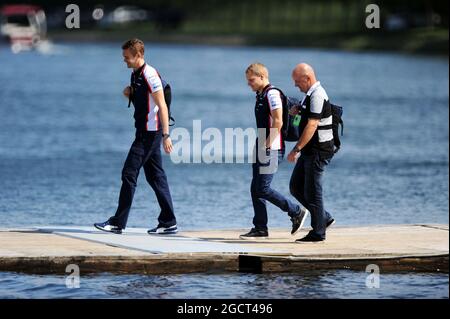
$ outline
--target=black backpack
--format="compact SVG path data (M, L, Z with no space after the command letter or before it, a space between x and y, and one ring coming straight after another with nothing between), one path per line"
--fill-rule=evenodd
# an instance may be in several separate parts
M295 106L300 106L300 100L296 98L292 97L287 97L280 88L273 87L269 89L275 89L279 91L282 99L283 110L282 111L282 116L283 124L281 130L282 137L284 141L293 142L299 140L300 136L299 117L296 115L293 116L288 113L290 109ZM267 94L269 90L265 93Z
M301 135L299 122L301 114L297 115L290 115L289 111L293 106L298 106L301 112L301 106L300 108L301 101L298 99L293 97L289 97L284 94L281 89L280 89L274 87L270 89L275 89L279 91L282 97L283 109L283 125L281 130L282 136L285 141L292 142L297 142L300 138ZM343 136L343 132L344 124L342 119L343 111L343 107L330 103L332 116L332 127L334 146L334 154L338 152L341 146L341 143L339 133L339 124L341 127L341 136Z
M172 97L171 90L171 86L165 80L161 79L165 101L168 109L169 121L169 126L173 126L175 123L175 121L171 114L171 107L170 109ZM132 100L133 98L131 93L129 96L128 108L129 108L132 102Z
M339 133L339 125L341 125L341 135L343 135L343 130L344 124L342 119L343 109L342 107L331 103L328 101L326 102L330 105L332 118L332 124L330 125L323 126L319 126L318 129L327 130L325 129L330 129L330 126L331 126L333 137L334 147L333 154L336 154L339 150L341 146L341 143Z
M343 136L343 134L344 124L342 119L343 111L343 107L330 103L332 116L332 126L334 145L334 154L338 152L341 146L340 136L339 135L339 125L341 125L341 136Z
M165 81L161 79L163 87L164 92L164 96L165 100L168 110L169 122L169 126L173 126L175 123L175 121L171 114L171 108L170 108L172 97L171 90L171 86Z
M300 110L300 105L301 101L298 99L293 97L289 97L285 96L283 104L283 123L282 132L284 140L290 142L297 142L300 138L301 134L300 129L300 115L290 115L289 110L293 107L297 106Z

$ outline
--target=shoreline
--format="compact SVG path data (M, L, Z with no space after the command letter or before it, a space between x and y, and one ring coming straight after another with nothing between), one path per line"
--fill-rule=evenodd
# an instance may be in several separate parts
M353 52L369 52L400 53L448 57L449 53L448 43L448 30L431 31L427 30L417 30L384 34L380 33L352 34L342 34L310 35L306 34L290 35L286 34L277 35L213 34L193 34L181 33L153 34L140 30L127 29L115 30L87 30L52 30L48 32L48 38L53 41L60 42L96 42L100 43L111 42L122 42L126 39L133 37L139 37L145 42L154 42L164 44L195 45L206 45L230 47L261 47L307 48L316 49L326 49Z

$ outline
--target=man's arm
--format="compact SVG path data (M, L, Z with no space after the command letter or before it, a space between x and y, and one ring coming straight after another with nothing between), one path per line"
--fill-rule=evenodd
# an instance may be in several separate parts
M305 127L299 140L296 144L294 148L288 155L288 161L293 162L295 162L296 158L300 151L311 140L314 134L317 129L320 119L309 119L307 124Z
M311 140L314 134L318 127L320 120L321 119L309 119L307 124L304 130L303 131L301 136L299 140L296 144L295 149L300 150Z
M269 136L266 141L266 148L270 148L275 139L277 138L280 133L281 135L281 129L283 124L282 115L282 107L271 111L272 123Z
M326 93L322 90L311 95L310 108L310 115L307 123L305 127L299 140L294 148L288 156L288 161L294 162L296 157L299 153L308 143L312 138L319 125L322 115L323 107L324 103L327 98Z
M156 105L158 105L159 109L159 115L161 122L163 133L164 134L169 134L169 126L168 109L165 100L163 90L159 90L159 91L152 93L153 100L155 101Z
M281 134L281 130L283 123L282 114L283 116L283 104L280 92L276 89L272 89L267 92L267 98L269 105L272 122L271 120L271 126L268 138L266 140L266 148L270 148L272 144L275 140Z
M158 91L151 94L156 104L159 108L159 115L162 127L162 131L165 137L163 137L163 141L164 149L166 153L170 153L172 150L172 145L170 137L165 136L169 134L169 122L168 109L165 100L163 90L158 90Z

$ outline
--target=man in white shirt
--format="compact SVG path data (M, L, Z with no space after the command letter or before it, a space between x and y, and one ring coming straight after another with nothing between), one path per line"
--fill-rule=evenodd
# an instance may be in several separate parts
M332 112L327 93L318 80L312 67L304 62L296 66L292 73L292 77L295 84L305 95L301 104L301 118L300 127L301 137L287 157L290 162L297 161L290 180L290 193L310 212L312 230L303 238L296 240L297 243L319 242L326 240L326 229L336 221L324 207L322 191L322 176L334 153L334 144L332 128Z

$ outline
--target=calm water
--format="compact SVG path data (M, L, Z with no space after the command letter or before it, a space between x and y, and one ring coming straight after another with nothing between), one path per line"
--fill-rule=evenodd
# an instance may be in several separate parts
M200 120L203 128L250 128L254 126L253 109L254 95L245 84L244 71L249 62L261 61L269 67L272 81L290 95L300 95L290 80L291 69L297 62L306 61L315 66L319 78L333 101L344 106L345 125L342 150L332 161L326 173L324 189L326 207L335 217L339 225L422 223L448 223L449 187L449 125L448 59L391 54L353 53L299 49L235 48L153 45L147 44L147 58L173 86L173 109L177 127L192 128L194 118ZM122 61L120 43L102 45L59 45L45 54L34 52L14 55L5 47L0 47L0 214L3 227L57 224L72 225L87 225L104 220L115 212L120 186L120 172L133 137L132 113L121 93L130 76ZM251 227L252 209L249 188L251 177L250 164L173 164L169 156L164 157L179 226L184 229ZM208 286L205 275L160 276L151 277L102 275L86 278L86 288L73 293L59 290L59 277L41 277L2 273L0 279L0 296L25 297L87 296L96 297L132 297L128 287L135 287L133 294L144 297L181 297L187 290L192 297L203 297ZM287 297L357 297L362 294L352 287L366 273L336 272L309 276L214 275L218 284L215 297L242 297L246 292L235 293L249 283L298 288L272 294ZM378 297L448 297L448 275L424 275L398 274L390 277L385 289L377 290ZM141 174L129 223L130 227L154 227L158 210L155 197ZM284 161L272 185L287 196L292 165ZM271 205L269 211L269 227L289 227L289 219ZM257 288L248 297L271 297L270 289L261 294ZM363 297L374 296L366 288L362 280ZM177 291L178 282L190 289Z
M385 274L380 277L379 288L367 288L365 283L367 274L363 272L343 271L329 271L317 272L311 271L302 275L283 274L196 274L153 276L155 275L114 275L106 273L94 276L81 276L79 288L67 288L64 276L48 276L26 275L11 273L0 273L0 297L8 298L139 298L163 299L168 298L186 299L197 298L228 298L233 299L258 298L288 299L297 298L354 298L358 299L377 298L448 298L449 294L448 285L448 276L433 274L415 274L411 273L397 274Z

